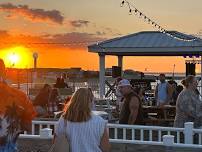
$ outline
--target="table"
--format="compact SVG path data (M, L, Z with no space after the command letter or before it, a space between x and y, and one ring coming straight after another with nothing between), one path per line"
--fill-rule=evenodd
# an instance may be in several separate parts
M143 108L144 121L147 125L147 123L155 125L170 124L174 122L175 115L176 111L176 107L171 105L165 105L164 107L152 106L145 106L141 107Z

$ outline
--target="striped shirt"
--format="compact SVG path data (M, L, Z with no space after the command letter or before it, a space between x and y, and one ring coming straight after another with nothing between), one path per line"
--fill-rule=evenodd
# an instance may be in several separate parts
M67 121L67 126L68 127L64 128L64 119L61 117L58 122L58 124L56 128L56 135L59 136L62 134L63 134L65 128L67 136L70 141L70 144L71 152L102 152L102 150L100 148L100 144L102 136L103 136L107 121L106 121L99 116L92 114L92 115L91 119L85 122L73 122Z

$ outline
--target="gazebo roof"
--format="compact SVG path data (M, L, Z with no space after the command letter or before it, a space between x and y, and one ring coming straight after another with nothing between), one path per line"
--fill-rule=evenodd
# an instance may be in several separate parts
M193 55L202 55L202 39L194 37L195 36L188 35L175 31L169 31L169 33L176 37L181 38L177 39L166 34L158 31L144 31L142 32L136 33L128 35L121 37L111 39L95 44L88 46L88 48L89 52L100 53L108 55L132 56L172 56ZM186 41L180 40L183 39L190 40L196 38L195 40L191 41Z

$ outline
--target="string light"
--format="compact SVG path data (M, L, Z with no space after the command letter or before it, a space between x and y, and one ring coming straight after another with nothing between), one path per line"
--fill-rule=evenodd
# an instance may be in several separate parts
M134 12L134 16L135 15L139 15L139 18L143 18L146 23L147 21L149 25L150 23L153 27L159 29L157 30L173 38L181 41L190 42L194 41L198 39L197 37L193 38L185 38L187 39L177 36L176 34L172 33L171 33L164 28L148 17L142 12L138 10L135 6L128 1L126 0L122 0L121 4L119 5L122 7L125 5L123 4L127 4L127 6L129 9L129 15L132 15L133 13L131 12Z

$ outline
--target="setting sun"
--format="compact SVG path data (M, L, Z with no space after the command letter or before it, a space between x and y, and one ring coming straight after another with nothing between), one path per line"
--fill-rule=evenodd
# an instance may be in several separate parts
M31 67L32 61L32 53L28 48L20 46L16 47L14 47L1 50L0 53L0 59L1 57L4 61L7 67L18 68L26 68Z
M14 65L15 67L15 65L19 60L19 56L17 54L13 53L10 55L9 54L9 59L13 67Z

